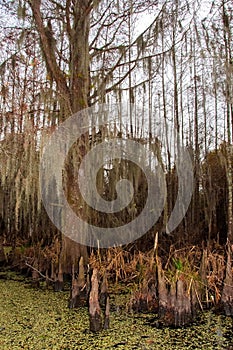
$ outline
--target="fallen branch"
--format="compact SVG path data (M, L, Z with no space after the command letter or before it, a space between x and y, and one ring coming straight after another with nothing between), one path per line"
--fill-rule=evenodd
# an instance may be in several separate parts
M31 265L26 262L25 265L29 267L37 272L38 272L39 275L47 280L48 280L54 283L55 281L47 276L43 274L37 269Z

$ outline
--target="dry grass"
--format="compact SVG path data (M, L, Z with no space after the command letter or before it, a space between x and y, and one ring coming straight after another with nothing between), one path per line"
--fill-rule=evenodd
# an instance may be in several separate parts
M199 296L200 300L204 307L216 304L220 301L222 288L225 272L226 263L223 249L219 246L211 249L202 249L196 246L186 247L178 250L171 245L167 260L163 262L163 268L167 284L170 285L180 279L186 283L188 292L193 285ZM154 249L148 252L135 251L131 253L120 247L110 249L103 251L93 251L90 258L90 263L91 267L97 267L102 277L106 271L110 280L116 283L121 283L133 286L133 290L139 295L147 290L146 286L156 282L156 270L157 268Z

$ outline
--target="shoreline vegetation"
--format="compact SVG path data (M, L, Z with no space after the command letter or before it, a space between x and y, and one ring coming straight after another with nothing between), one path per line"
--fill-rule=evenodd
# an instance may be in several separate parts
M35 260L35 250L31 246L11 247L2 247L5 259L2 263L2 272L0 276L1 281L10 281L10 273L19 275L22 281L26 280L36 290L46 293L52 291L56 292L69 291L66 302L67 309L79 310L85 308L85 314L89 314L89 330L94 333L105 332L106 329L112 329L111 318L113 313L122 309L125 315L145 315L154 318L154 327L161 329L169 327L178 329L183 328L187 329L204 316L205 312L215 313L217 318L225 315L232 322L232 282L231 251L226 252L220 245L215 244L211 247L201 249L196 246L186 247L178 249L171 245L169 254L162 256L158 241L158 235L156 233L154 247L150 252L136 251L132 254L129 249L125 250L121 247L92 251L87 265L82 256L76 268L78 274L68 273L70 267L73 272L74 267L66 265L63 260L63 271L60 264L60 275L55 273L54 259L48 263L49 257L47 247L43 250L37 248ZM119 306L111 296L124 295L125 302L124 306ZM227 286L228 293L224 292Z
M70 292L66 287L64 292L56 293L44 283L38 288L32 287L30 279L18 273L6 271L0 273L0 311L1 315L0 332L0 346L2 350L33 349L116 349L204 349L233 349L233 341L232 318L216 314L211 311L207 311L198 316L196 320L191 326L178 328L168 327L158 327L156 316L150 313L128 313L126 306L126 301L129 297L129 290L114 291L114 286L110 286L111 294L111 300L110 329L104 330L100 333L89 332L89 320L87 308L83 307L76 309L67 309L67 301Z

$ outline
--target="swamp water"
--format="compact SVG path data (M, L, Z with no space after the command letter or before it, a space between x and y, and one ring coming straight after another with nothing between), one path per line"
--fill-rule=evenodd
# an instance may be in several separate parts
M186 349L222 349L233 350L233 322L232 318L216 315L211 312L204 313L195 325L179 329L157 328L154 315L136 314L127 314L124 309L118 308L110 313L110 328L98 334L89 333L89 317L86 307L75 310L68 309L67 304L69 292L56 293L50 290L42 289L34 289L20 276L10 276L0 272L0 350L29 349L37 350L46 349L84 349L136 349L173 349L181 350ZM111 304L117 304L120 296L111 295Z

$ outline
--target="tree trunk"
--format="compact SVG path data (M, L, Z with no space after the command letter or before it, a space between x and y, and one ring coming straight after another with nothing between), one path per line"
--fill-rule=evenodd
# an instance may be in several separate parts
M90 12L92 9L89 0L77 1L72 2L72 9L71 6L71 2L66 2L67 27L67 31L70 49L69 71L69 85L68 82L68 78L59 66L56 55L56 41L54 37L53 30L50 22L44 24L41 8L41 0L31 0L30 4L36 25L40 38L41 49L45 60L48 72L53 80L55 80L62 101L62 104L66 106L66 117L88 106L89 83L89 42L90 20ZM71 28L72 21L73 23Z
M3 245L3 237L0 237L0 265L4 264L6 262L6 258Z
M91 2L87 0L77 1L66 1L65 6L66 32L70 48L68 64L69 64L69 75L61 69L57 55L58 48L53 30L51 20L45 21L42 14L43 12L41 0L33 0L29 2L40 39L41 48L45 61L47 69L52 81L55 81L57 86L58 99L60 107L60 120L64 120L73 114L88 106L89 84L89 42L90 20L90 13L92 9ZM77 249L73 249L70 253L63 250L67 249L63 246L64 240L61 238L62 244L63 256L69 256L70 262L75 267L75 261L81 256L81 252L85 249L80 247L77 255ZM70 305L75 305L77 300L78 290L80 286L74 275L78 272L74 270L72 281L72 288ZM61 271L63 264L61 260L59 267L59 275L56 284L58 291L63 283L63 271ZM67 173L68 180L65 184L65 191L68 198L71 184L72 174ZM77 159L71 159L72 164L71 169L75 166ZM83 255L87 256L87 249ZM73 245L78 245L74 241Z
M74 24L71 39L71 57L70 66L71 78L70 82L71 102L72 112L75 113L80 110L88 106L88 98L90 82L89 81L89 33L90 29L89 0L83 0L81 1L75 1L74 10Z
M232 73L229 67L232 63L231 46L232 41L232 37L231 28L229 24L230 20L225 7L225 0L222 0L222 17L224 33L224 45L225 49L226 69L226 82L225 86L226 106L227 137L226 152L226 167L227 187L228 201L227 205L228 209L228 222L227 245L227 259L226 272L222 294L221 301L225 314L229 316L233 316L233 285L232 266L233 244L233 171L232 167L233 153L232 141L233 135L232 136L233 125L231 125L232 119L232 110L231 87Z
M52 24L44 25L43 18L41 10L41 0L33 0L29 2L32 10L33 15L36 25L38 33L39 33L41 49L44 57L47 69L51 79L55 80L57 85L58 91L63 102L67 106L67 110L72 111L70 95L70 92L66 82L66 79L64 74L60 68L57 62L56 53L56 43L51 25Z
M229 242L228 241L227 250L227 259L226 272L223 289L221 299L221 304L224 312L226 316L233 316L233 283L232 264L232 248Z

